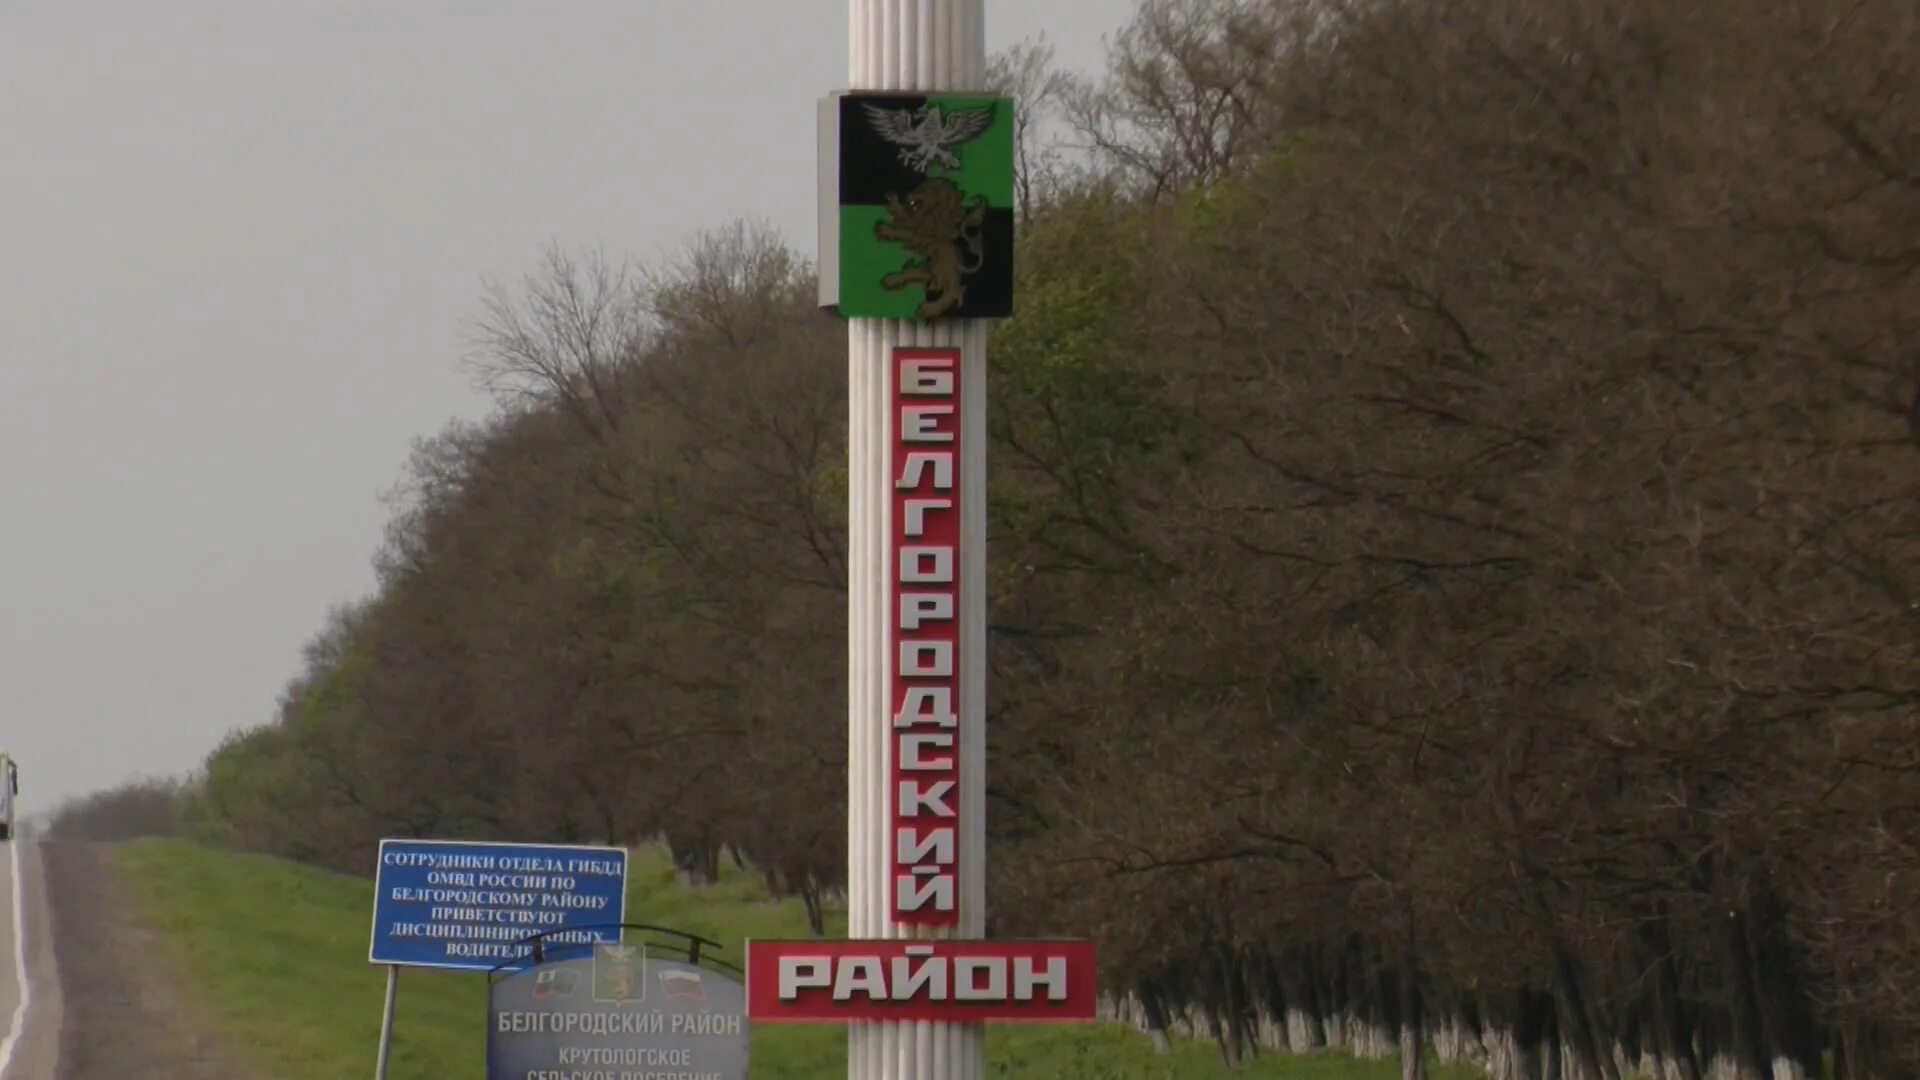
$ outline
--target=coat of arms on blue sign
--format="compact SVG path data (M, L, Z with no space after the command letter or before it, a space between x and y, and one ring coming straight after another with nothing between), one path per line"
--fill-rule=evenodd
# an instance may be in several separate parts
M595 1001L605 1004L635 1004L643 1002L646 996L646 949L642 944L597 944L594 949L592 970Z

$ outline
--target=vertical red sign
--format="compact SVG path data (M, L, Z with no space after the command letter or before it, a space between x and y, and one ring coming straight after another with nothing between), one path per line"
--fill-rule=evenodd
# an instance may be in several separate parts
M895 923L944 926L958 925L960 669L959 594L962 547L959 495L961 444L960 350L897 347L891 359L893 425L891 538L894 558L890 572L891 706L891 911Z

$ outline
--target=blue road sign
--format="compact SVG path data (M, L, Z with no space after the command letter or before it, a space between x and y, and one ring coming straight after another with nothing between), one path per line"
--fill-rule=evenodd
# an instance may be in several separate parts
M527 952L517 943L542 931L562 931L542 939L549 944L618 943L624 914L628 861L624 848L386 839L380 843L370 954L375 964L486 972ZM596 927L571 932L570 927Z

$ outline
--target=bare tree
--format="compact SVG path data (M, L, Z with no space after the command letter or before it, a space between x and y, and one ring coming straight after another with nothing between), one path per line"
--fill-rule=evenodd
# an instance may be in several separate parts
M991 59L988 84L994 92L1015 98L1015 189L1021 227L1030 227L1036 212L1072 183L1074 164L1066 145L1067 131L1064 106L1073 86L1068 75L1056 67L1054 46L1043 35L1014 45Z
M686 347L707 344L738 347L768 340L788 325L795 307L814 293L812 270L769 223L760 219L741 219L718 229L699 232L656 266L643 272L648 308L675 341Z
M638 274L629 266L609 260L602 251L576 256L549 248L540 271L527 277L518 296L498 283L487 283L482 315L470 326L467 365L483 386L504 404L557 403L590 431L611 432L621 424L621 386L634 352L645 344L652 330Z

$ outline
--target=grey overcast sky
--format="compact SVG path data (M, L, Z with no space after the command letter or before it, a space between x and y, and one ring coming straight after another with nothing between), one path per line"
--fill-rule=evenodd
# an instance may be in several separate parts
M19 758L27 811L134 776L191 770L225 732L263 722L330 604L366 594L385 512L377 496L399 477L411 439L488 410L457 365L462 324L477 312L483 278L518 280L550 243L645 257L739 215L765 216L812 254L814 99L845 82L845 0L29 0L0 5L0 664L0 746ZM987 0L992 50L1045 31L1067 67L1092 70L1136 0Z

